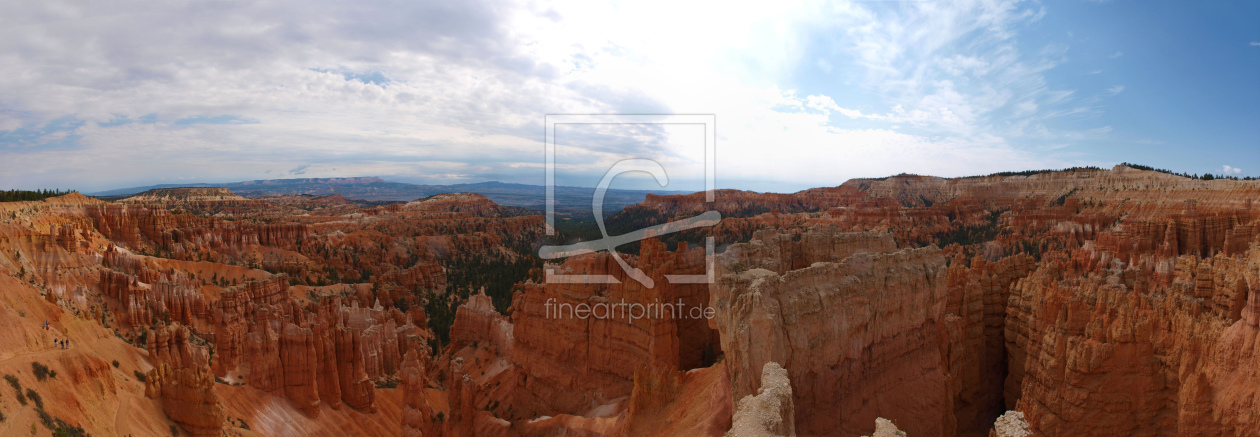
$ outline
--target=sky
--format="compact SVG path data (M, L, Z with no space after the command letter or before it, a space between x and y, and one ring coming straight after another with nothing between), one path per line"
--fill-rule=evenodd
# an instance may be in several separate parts
M717 187L784 192L906 172L951 177L1017 170L1112 165L1126 161L1186 172L1260 177L1260 1L1017 1L1013 0L784 2L568 1L206 1L51 2L0 1L0 189L69 188L87 192L142 185L316 177L378 176L401 182L445 184L490 181L543 184L546 114L712 114L715 121ZM667 170L670 190L703 190L704 129L691 126L557 126L557 184L593 186L616 161L632 158L656 159ZM649 178L620 177L613 188L656 188Z

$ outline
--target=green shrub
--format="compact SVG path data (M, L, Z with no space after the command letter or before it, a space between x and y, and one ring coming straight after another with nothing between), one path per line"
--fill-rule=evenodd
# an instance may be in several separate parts
M38 362L32 362L31 364L33 372L35 376L38 381L43 381L47 379L51 374L48 367L42 363Z
M27 405L27 401L22 389L21 385L16 377L10 374L6 374L4 378L14 389L19 403L23 406Z
M27 388L25 392L26 392L26 397L32 400L35 404L37 410L44 410L44 405L42 401L42 397L36 392L29 388Z

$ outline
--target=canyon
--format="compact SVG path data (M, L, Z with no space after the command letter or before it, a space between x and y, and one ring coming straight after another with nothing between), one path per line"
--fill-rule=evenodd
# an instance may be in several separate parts
M599 251L546 262L536 257L540 246L564 243L569 228L550 229L538 212L498 204L477 193L448 193L406 202L366 202L338 196L282 195L246 198L222 188L163 188L110 202L73 193L44 200L0 203L0 321L0 371L10 382L0 399L0 429L101 435L311 435L498 436L779 435L822 436L1094 436L1260 435L1260 207L1260 182L1196 179L1120 166L946 179L912 174L861 180L788 194L719 190L711 204L700 194L652 195L606 219L612 235L718 210L723 219L713 227L647 238L617 255ZM705 239L712 237L717 251L707 257ZM596 281L560 281L561 277L606 278Z

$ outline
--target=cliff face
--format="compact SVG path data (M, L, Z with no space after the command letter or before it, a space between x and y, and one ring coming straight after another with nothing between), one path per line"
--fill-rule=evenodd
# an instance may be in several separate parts
M1066 261L1044 265L1014 288L1008 313L1008 346L1014 358L1006 386L1007 396L1037 431L1052 435L1249 435L1260 432L1250 400L1257 396L1255 278L1260 251L1252 248L1245 259L1219 256L1200 260L1192 256L1181 256L1170 285L1160 284L1149 265L1128 266L1116 259L1105 268ZM1138 420L1120 420L1123 415Z
M954 401L954 413L960 431L976 431L988 428L993 417L1005 410L1003 387L1009 364L1005 338L1006 311L1011 285L1030 274L1036 265L1033 257L1024 252L992 262L979 257L968 260L960 256L953 258L946 274L947 297L944 322L949 341L945 357L951 378Z
M216 260L226 256L238 256L251 246L263 245L268 246L293 247L310 235L310 229L305 226L290 224L264 224L233 222L190 214L173 214L167 210L156 206L124 205L107 204L86 207L85 211L95 224L97 231L114 241L133 249L144 249L152 252L163 251L176 259Z
M840 235L823 230L812 230L791 243L792 252L819 256L817 262L808 256L800 263L810 266L781 273L758 268L724 274L715 286L710 300L718 315L712 322L720 332L735 399L754 394L762 383L756 370L771 362L783 363L791 378L796 431L805 435L861 435L879 415L893 418L913 434L952 435L954 431L952 397L948 392L948 374L944 359L945 261L937 248L908 249L887 253L867 251L893 248L891 236L874 234ZM732 270L768 243L756 241L732 246L721 258L722 274Z
M666 275L701 275L705 267L703 250L682 248L672 254L657 240L642 241L641 255L629 261L653 278L654 288L647 288L628 276L607 253L572 258L557 266L547 266L557 274L574 275L612 275L618 278L619 284L525 284L522 293L516 295L512 308L512 339L511 359L522 374L513 407L538 415L574 414L631 394L636 371L644 367L678 370L700 366L702 350L714 349L712 333L704 323L703 314L707 292L705 284L675 284L666 280Z

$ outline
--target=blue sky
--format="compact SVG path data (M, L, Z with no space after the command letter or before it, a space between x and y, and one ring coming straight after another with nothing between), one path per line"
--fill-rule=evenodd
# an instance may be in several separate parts
M8 2L0 6L0 188L72 188L91 191L150 184L304 177L376 176L417 183L542 182L543 116L558 113L714 113L718 121L718 186L762 191L788 191L839 184L850 178L910 172L946 176L1087 165L1107 167L1125 160L1185 172L1260 175L1260 2L1093 1L1075 0L1049 2L1004 0L808 2L740 7L726 2L434 2L394 3L273 0L247 3L136 2L114 5L67 2ZM703 156L694 131L627 128L584 132L559 148L559 183L592 186L615 161L627 158L657 158L671 174L671 189L700 189ZM618 179L624 188L656 187L646 180Z
M1096 152L1099 159L1148 161L1150 165L1200 173L1219 170L1223 164L1236 163L1254 177L1260 160L1260 75L1260 44L1253 45L1260 34L1260 2L1188 2L1160 1L1133 3L1115 1L1098 4L1089 2L1060 4L1064 14L1047 14L1043 36L1069 32L1076 60L1046 75L1048 79L1080 89L1102 90L1115 85L1125 86L1123 92L1108 100L1100 121L1113 127L1114 134L1109 141L1092 141L1081 146Z

